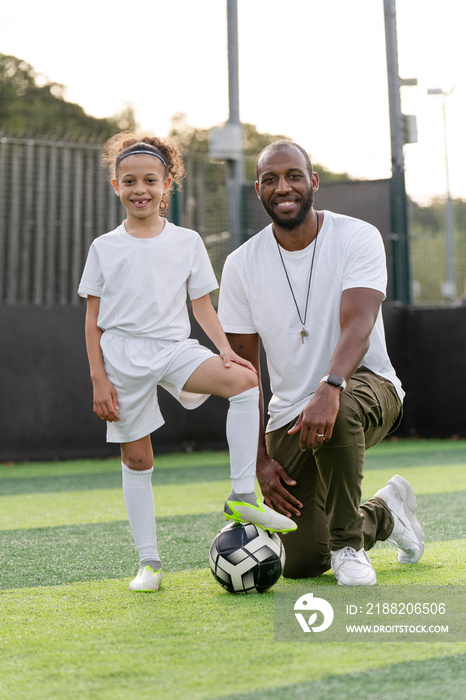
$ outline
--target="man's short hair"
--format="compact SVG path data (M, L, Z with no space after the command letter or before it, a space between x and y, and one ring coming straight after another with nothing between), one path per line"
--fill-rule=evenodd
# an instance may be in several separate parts
M261 151L257 157L256 162L256 179L259 180L259 162L263 155L271 151L276 151L285 148L294 147L301 152L305 159L308 171L310 177L312 176L313 170L312 164L309 155L305 149L298 144L290 140L279 140L274 142L273 142L267 146Z

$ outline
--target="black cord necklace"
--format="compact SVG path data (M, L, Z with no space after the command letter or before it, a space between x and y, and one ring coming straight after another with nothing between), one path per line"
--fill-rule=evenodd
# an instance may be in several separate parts
M310 334L305 327L307 315L311 282L317 243L317 238L319 231L319 214L316 210L317 223L316 234L314 240L314 247L311 264L308 285L304 317L302 318L286 267L284 261L280 247L280 245L274 233L275 238L282 265L284 270L293 299L295 304L299 319L302 325L302 330L300 331L301 341L304 345L304 338Z

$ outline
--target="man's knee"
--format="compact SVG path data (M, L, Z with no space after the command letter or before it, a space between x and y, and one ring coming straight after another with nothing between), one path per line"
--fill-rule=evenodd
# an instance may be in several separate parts
M297 578L313 578L321 575L330 568L330 553L326 544L322 543L320 548L315 538L312 542L306 541L301 542L296 538L297 532L288 534L282 538L284 546L286 558L283 574L285 578L299 579Z
M330 569L330 560L326 563L303 562L291 564L286 563L283 573L283 577L292 579L311 578L315 578L320 576Z

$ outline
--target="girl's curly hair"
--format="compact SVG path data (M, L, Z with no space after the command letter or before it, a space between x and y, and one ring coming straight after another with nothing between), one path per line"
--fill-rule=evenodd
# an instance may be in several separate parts
M162 156L166 164L166 176L172 178L172 185L176 183L179 187L186 171L179 147L173 142L168 139L161 139L153 135L142 133L138 134L130 131L124 131L112 137L105 143L101 153L101 164L105 168L108 182L118 178L117 159L125 153L130 153L143 147L148 150L152 150ZM169 201L170 190L163 196L160 206L160 214L165 216Z

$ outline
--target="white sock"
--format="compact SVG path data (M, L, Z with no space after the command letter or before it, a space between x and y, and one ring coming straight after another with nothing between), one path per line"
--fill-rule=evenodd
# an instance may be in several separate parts
M132 470L122 463L123 495L131 529L138 554L141 562L160 562L157 546L154 501L151 480L153 468L141 471Z
M259 390L257 386L229 399L230 404L227 415L226 432L230 455L231 480L233 491L237 493L253 493L255 489L255 481L259 431Z

